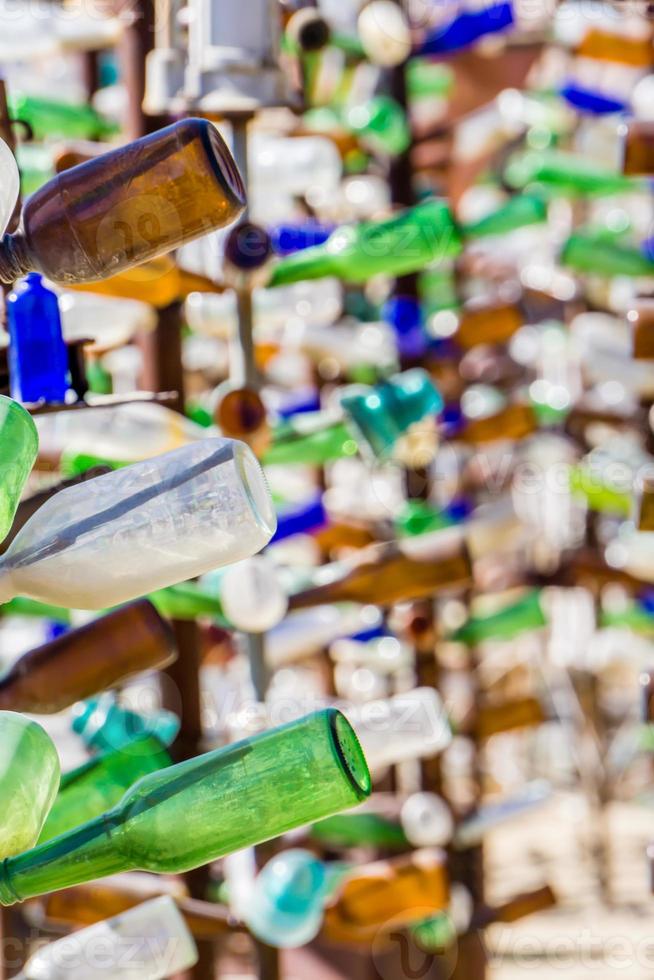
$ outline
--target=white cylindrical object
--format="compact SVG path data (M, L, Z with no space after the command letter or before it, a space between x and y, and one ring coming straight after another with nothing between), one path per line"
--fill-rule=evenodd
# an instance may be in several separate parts
M198 954L193 938L173 899L169 896L162 896L135 907L122 914L74 933L39 949L26 964L23 975L27 980L159 980L188 969L197 962Z
M71 608L104 609L250 556L266 546L276 527L276 515L264 476L256 457L244 443L224 439L207 439L60 491L46 502L18 534L0 564L0 594L19 594Z
M285 616L288 606L288 598L276 574L275 564L261 555L233 564L222 573L219 586L220 601L224 612L231 624L240 630L251 633L263 633L278 625Z
M407 838L412 845L418 847L445 847L451 839L454 831L454 821L451 810L440 796L430 792L419 792L411 795L403 804L400 817L402 826Z
M431 688L423 687L383 700L373 701L355 708L345 707L344 711L354 728L360 740L371 769L375 769L409 760L432 756L443 750L450 742L452 735L448 719L438 692Z

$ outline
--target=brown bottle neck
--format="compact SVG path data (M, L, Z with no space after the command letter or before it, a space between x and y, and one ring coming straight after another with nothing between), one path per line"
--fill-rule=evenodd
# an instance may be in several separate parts
M29 254L27 243L22 234L20 232L10 235L4 235L0 243L0 282L8 284L34 270L35 266Z

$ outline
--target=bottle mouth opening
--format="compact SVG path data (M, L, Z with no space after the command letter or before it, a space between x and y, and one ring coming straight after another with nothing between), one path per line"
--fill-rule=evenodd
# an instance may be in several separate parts
M216 127L212 123L207 122L205 133L205 143L210 159L219 178L229 191L235 200L241 207L245 207L247 200L247 196L243 179L232 154Z
M234 457L241 478L244 491L253 514L258 524L265 532L269 541L277 529L277 517L265 475L258 461L248 446L239 443L235 445Z
M334 710L330 715L330 725L335 748L358 798L363 801L370 795L372 787L371 777L366 759L358 738L351 724L341 712Z

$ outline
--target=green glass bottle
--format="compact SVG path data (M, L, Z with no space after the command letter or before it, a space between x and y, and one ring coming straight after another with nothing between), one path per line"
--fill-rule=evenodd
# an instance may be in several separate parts
M193 620L199 616L210 617L222 626L230 626L229 621L225 618L219 599L193 582L185 582L153 592L148 597L155 607L161 614L170 618L185 620Z
M547 624L541 601L541 594L538 589L529 593L518 601L509 605L495 613L485 616L473 616L462 626L450 635L450 639L473 646L489 639L508 640L525 631L542 628Z
M378 813L351 813L334 815L313 825L310 832L312 838L327 847L345 848L366 846L387 849L406 850L409 846L406 836L400 824Z
M394 522L395 530L398 537L407 536L411 537L437 530L450 526L454 523L453 519L444 511L438 509L427 502L417 499L406 501Z
M601 480L599 474L581 465L577 465L570 468L570 488L573 495L584 500L589 508L594 511L620 517L627 518L632 510L633 500L630 494L622 492L608 483Z
M110 460L102 457L95 456L91 454L63 451L60 461L60 468L65 477L69 477L80 476L89 470L99 466L118 469L130 464L125 461Z
M70 610L53 604L45 603L25 597L17 597L4 604L0 604L0 614L4 616L10 615L50 619L62 624L70 625L72 621Z
M344 716L334 709L328 709L140 779L113 810L63 835L4 863L0 869L0 904L9 905L38 895L128 870L147 870L160 873L178 873L204 865L228 853L251 846L360 803L371 794L371 777L356 735Z
M352 106L344 113L344 120L346 125L370 151L395 156L404 152L411 143L411 135L409 125L404 111L398 102L390 96L379 94L363 103Z
M629 277L650 276L654 274L654 263L638 248L612 241L588 232L577 232L569 237L561 252L560 259L561 263L581 273L610 277L619 275Z
M0 542L4 539L11 528L22 491L36 459L38 448L38 437L36 427L29 413L17 402L0 394Z
M60 777L60 763L54 744L41 726L22 715L14 712L0 712L0 841L0 860L19 853L36 844L44 822L57 793Z
M119 131L119 127L106 119L90 106L85 104L72 104L39 96L10 91L8 95L8 107L12 119L25 124L31 132L31 137L38 141L53 137L62 138L99 139L113 135Z
M443 399L426 371L422 369L412 369L383 380L373 386L352 391L341 398L341 405L347 421L335 420L324 413L314 412L285 422L274 431L272 444L265 453L263 459L264 464L281 463L301 463L311 465L321 465L327 461L356 454L359 449L367 450L377 457L386 456L412 425L439 413L443 406Z
M16 159L19 166L21 192L24 197L29 196L54 177L55 173L52 150L49 146L36 143L23 143L16 148Z
M43 843L77 826L98 816L118 803L128 789L142 777L170 766L173 762L162 744L156 737L148 734L136 738L95 758L72 771L62 776L59 792L39 838L39 843Z
M348 282L364 282L376 275L401 276L421 269L433 262L456 256L461 252L461 239L447 202L440 200L431 200L386 219L338 227L325 243L294 253L281 261L274 267L269 285L278 286L305 280L333 276Z
M580 156L555 150L527 151L514 157L509 162L504 172L504 179L511 187L520 188L535 184L545 187L550 193L573 196L584 195L606 195L628 191L645 190L647 185L644 181L628 177L601 165L596 165L585 156Z
M604 627L624 627L639 633L650 635L654 634L654 617L640 605L636 603L630 603L625 608L617 610L603 609L599 617L599 626Z
M339 458L356 455L358 446L345 422L330 422L327 413L311 413L313 417L309 426L292 419L285 421L273 429L272 443L263 455L262 462L266 465L300 463L313 466L319 466Z
M523 227L545 222L547 218L547 204L544 198L538 195L524 193L510 198L507 202L491 213L476 221L463 224L461 230L464 238L478 238L496 235L502 235Z
M455 73L449 65L426 58L414 57L408 61L405 68L407 91L410 100L432 99L445 98L450 94L454 86L455 78Z

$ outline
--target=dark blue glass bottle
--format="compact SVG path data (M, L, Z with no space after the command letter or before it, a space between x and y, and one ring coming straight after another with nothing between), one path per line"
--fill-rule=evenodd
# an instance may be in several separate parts
M418 52L420 55L443 54L464 49L470 46L482 37L509 29L514 25L514 15L512 3L501 0L479 9L463 10L456 17L444 24L439 24L431 30L423 42Z
M319 495L306 502L289 508L278 514L278 520L277 529L272 539L271 544L301 533L307 534L323 527L327 521L327 516Z
M24 279L19 281L7 298L7 319L10 338L9 357L11 394L14 399L28 403L43 401L50 402L63 402L67 391L68 363L67 349L63 339L57 295L44 285L40 273L31 273Z
M427 339L423 329L423 317L420 303L415 298L408 296L396 296L386 302L382 309L382 319L391 325L396 333L398 353L403 358L419 358L425 353L427 346Z
M335 226L324 225L314 221L306 221L300 224L281 224L269 230L273 249L276 254L283 256L315 246L324 244L334 230Z
M564 84L561 90L561 96L578 111L591 115L602 115L626 112L628 108L626 101L606 95L601 92L588 89L570 80Z

